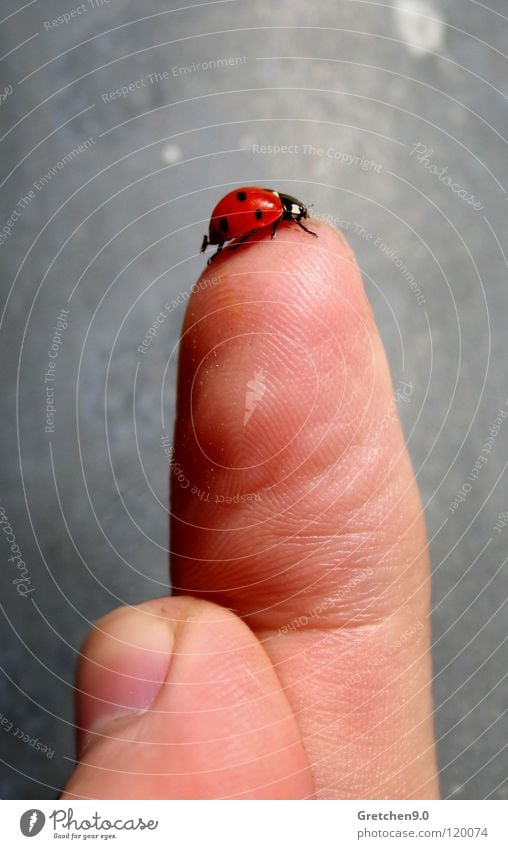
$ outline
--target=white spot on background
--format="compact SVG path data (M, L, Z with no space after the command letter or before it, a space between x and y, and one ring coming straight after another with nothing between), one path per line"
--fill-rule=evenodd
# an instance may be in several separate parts
M239 144L241 148L247 149L251 149L254 144L257 143L257 139L252 135L242 135L239 140Z
M163 163L168 164L173 164L179 161L182 157L182 152L179 146L175 144L169 144L162 148L161 153L161 159Z
M408 50L415 55L422 56L428 51L435 51L442 47L444 42L445 30L443 21L433 4L427 0L395 0L394 11L396 27Z

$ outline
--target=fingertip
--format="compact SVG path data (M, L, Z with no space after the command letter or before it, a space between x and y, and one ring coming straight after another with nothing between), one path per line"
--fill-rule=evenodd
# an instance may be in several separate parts
M155 599L138 607L118 609L97 623L86 643L79 680L78 718L83 736L79 763L62 798L291 798L311 795L313 786L305 754L293 714L266 653L249 628L231 611L192 597Z
M113 721L143 712L153 703L166 676L174 640L174 623L168 618L158 616L150 605L143 604L136 607L128 606L117 608L96 622L89 631L83 645L78 666L76 695L77 701L77 745L79 754L101 733L102 729Z

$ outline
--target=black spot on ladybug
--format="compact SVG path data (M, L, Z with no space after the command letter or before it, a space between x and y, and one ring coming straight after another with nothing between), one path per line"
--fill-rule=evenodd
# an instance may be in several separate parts
M245 191L239 191L236 196L238 201L244 202L247 198L247 195Z
M261 220L263 215L262 210L258 209L255 212L255 217L257 220Z
M220 228L223 232L227 232L229 228L229 224L227 218L223 217L222 217L219 222L219 226Z

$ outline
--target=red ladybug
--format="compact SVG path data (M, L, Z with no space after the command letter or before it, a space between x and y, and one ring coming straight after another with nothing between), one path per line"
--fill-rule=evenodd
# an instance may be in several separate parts
M271 226L271 239L275 236L277 225L284 220L293 221L312 236L318 236L303 225L302 219L308 219L308 209L302 202L291 196L269 189L258 187L243 187L230 192L221 199L212 212L209 228L209 234L204 236L201 248L201 253L210 245L219 245L215 255L220 252L225 242L240 237L238 244L230 247L235 248L256 231Z

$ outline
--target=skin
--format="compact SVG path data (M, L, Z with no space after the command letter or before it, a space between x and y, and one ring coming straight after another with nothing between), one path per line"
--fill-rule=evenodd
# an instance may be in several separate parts
M174 595L115 610L94 625L82 650L77 679L77 719L80 760L62 798L245 798L434 799L438 795L433 734L428 622L430 589L427 544L422 507L396 410L386 359L353 253L341 234L321 222L311 221L316 240L290 222L281 224L273 241L262 231L236 250L225 249L205 270L189 301L182 332L174 454L171 470L171 567ZM248 392L255 396L244 424Z

